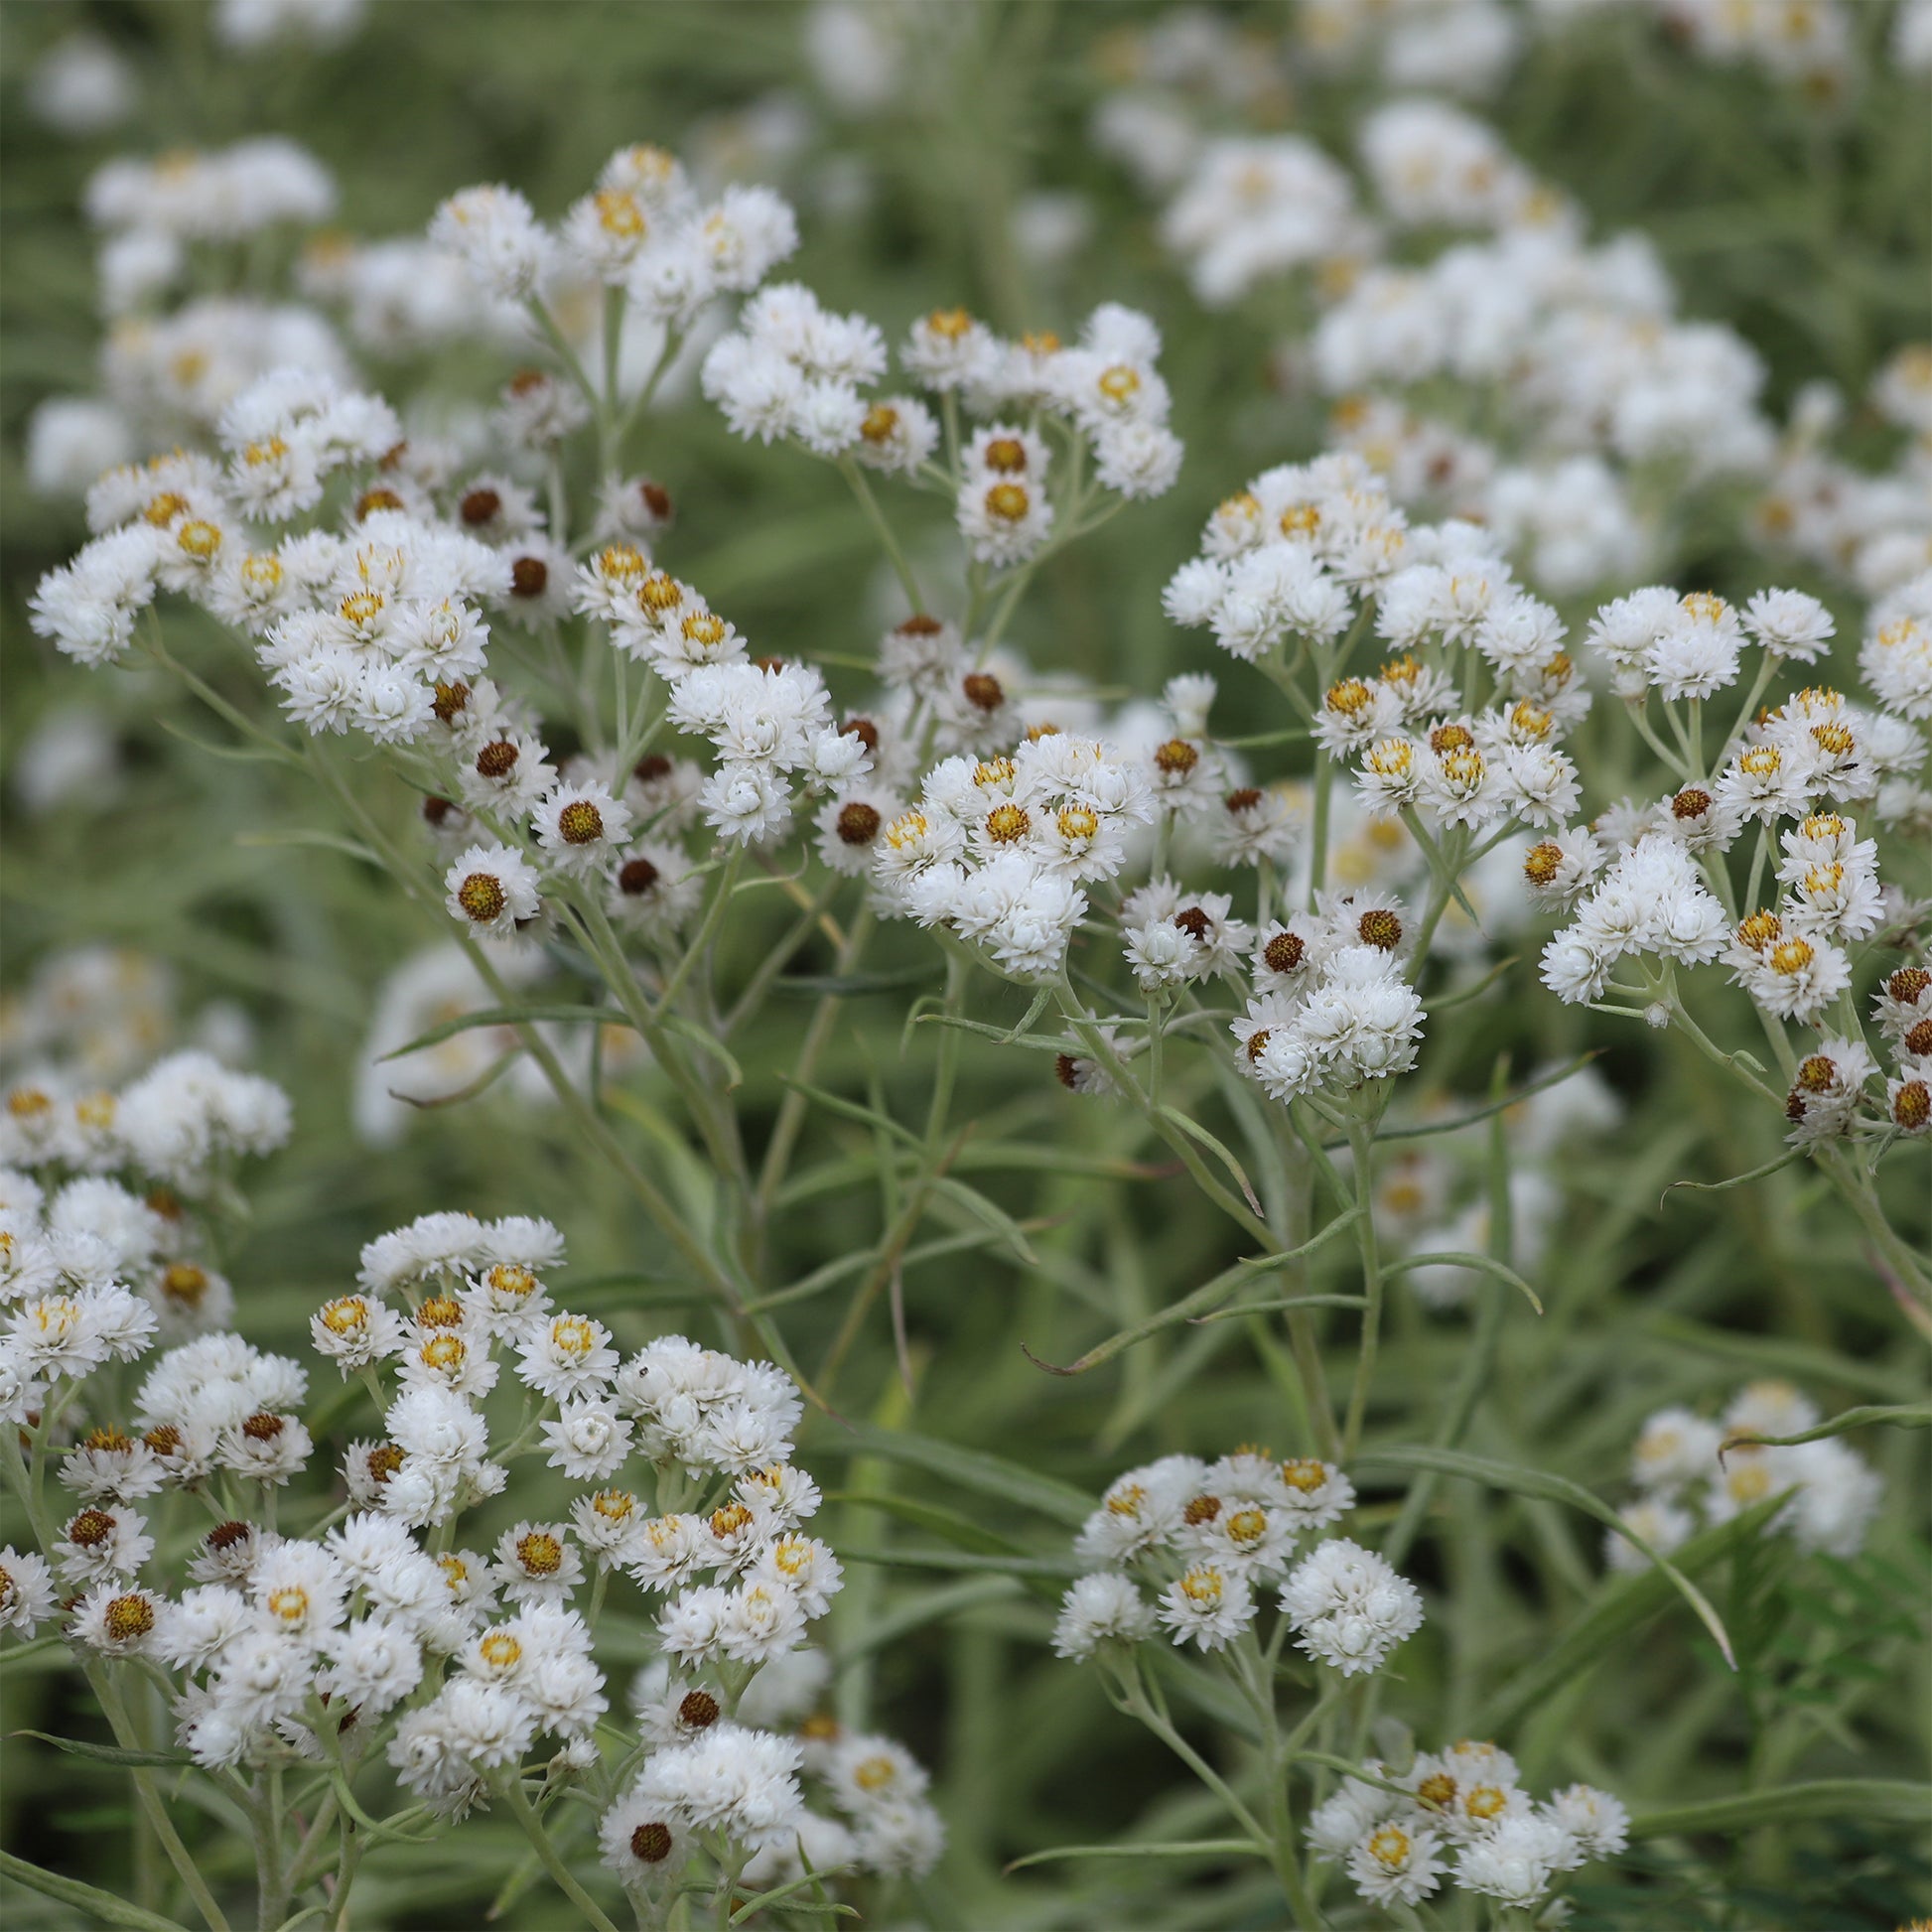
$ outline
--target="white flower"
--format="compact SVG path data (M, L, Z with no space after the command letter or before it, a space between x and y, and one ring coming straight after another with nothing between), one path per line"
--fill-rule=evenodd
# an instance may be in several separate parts
M700 1829L720 1828L738 1841L754 1847L780 1838L791 1829L803 1806L796 1779L801 1750L794 1741L722 1721L688 1743L652 1753L640 1771L632 1793L640 1800L679 1812Z
M525 1519L502 1533L496 1544L491 1574L505 1601L521 1604L561 1603L584 1578L583 1560L562 1523L535 1523Z
M317 1688L373 1718L391 1709L417 1687L422 1677L422 1655L414 1635L403 1624L372 1614L355 1621L327 1641L324 1648L330 1661L317 1676Z
M448 199L439 208L429 228L432 243L461 257L482 287L502 298L519 301L535 292L544 276L551 253L551 242L523 195L501 185L470 188Z
M1573 1867L1576 1842L1562 1823L1530 1813L1504 1818L1495 1828L1462 1848L1454 1872L1461 1887L1520 1908L1530 1907L1542 1899L1555 1872Z
M1419 1628L1424 1617L1420 1592L1377 1556L1342 1538L1319 1545L1293 1570L1281 1591L1281 1605L1299 1634L1300 1647L1348 1675L1377 1668L1393 1648Z
M677 1874L688 1858L686 1815L676 1803L664 1804L637 1786L605 1813L598 1830L602 1861L627 1886L644 1885Z
M1203 1563L1191 1566L1163 1592L1156 1608L1160 1621L1169 1627L1177 1646L1193 1641L1202 1651L1223 1648L1252 1623L1255 1607L1247 1577L1224 1566Z
M1112 1572L1097 1572L1077 1580L1065 1593L1052 1638L1053 1649L1060 1656L1078 1660L1089 1657L1106 1642L1139 1643L1154 1634L1156 1613L1129 1578Z
M561 783L538 802L533 814L533 831L551 867L558 872L579 875L600 869L629 835L632 821L629 808L614 796L602 782Z
M1788 590L1770 590L1754 594L1741 613L1742 625L1770 655L1784 661L1810 663L1825 653L1835 632L1835 621L1818 600L1804 593Z
M107 1656L119 1657L143 1654L159 1649L170 1606L153 1592L107 1583L89 1591L74 1609L71 1627L73 1638Z
M155 1540L145 1533L145 1519L138 1513L123 1509L112 1512L93 1506L79 1511L68 1524L64 1536L53 1545L53 1554L64 1578L70 1583L86 1586L116 1579L131 1579L147 1562L155 1550Z
M560 1467L571 1480L602 1481L617 1471L629 1452L632 1424L620 1418L607 1400L593 1399L565 1402L556 1421L543 1423L541 1433L549 1466Z
M1716 1465L1724 1432L1714 1424L1681 1407L1669 1407L1653 1414L1644 1424L1632 1451L1632 1478L1646 1490L1670 1488L1707 1477Z
M803 1638L807 1612L788 1580L752 1577L740 1585L720 1609L715 1646L722 1655L740 1662L761 1663L795 1647Z
M1377 1903L1399 1902L1410 1905L1438 1890L1445 1870L1439 1859L1444 1847L1435 1833L1425 1828L1412 1829L1392 1819L1374 1826L1360 1838L1347 1854L1347 1871L1359 1895Z
M560 1402L573 1397L601 1395L620 1361L616 1350L609 1346L611 1332L593 1318L563 1312L547 1318L536 1318L526 1329L519 1345L517 1374L539 1394Z
M1629 1815L1625 1806L1612 1795L1578 1782L1552 1795L1547 1808L1552 1819L1573 1837L1586 1857L1604 1858L1623 1852L1628 1842Z
M1004 568L1031 557L1045 542L1054 522L1054 510L1038 475L969 474L961 483L956 501L956 522L970 552L977 560Z

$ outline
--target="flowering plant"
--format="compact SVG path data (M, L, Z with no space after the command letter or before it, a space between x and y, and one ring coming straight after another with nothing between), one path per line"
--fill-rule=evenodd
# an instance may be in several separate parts
M85 695L38 731L14 791L47 854L120 785L168 856L129 890L116 847L35 887L34 966L0 1033L0 1622L38 1746L125 1778L127 1869L76 1869L43 1820L0 1866L7 1894L129 1925L404 1924L440 1913L686 1928L876 1914L917 1923L1632 1924L1687 1899L1716 1926L1800 1883L1782 1824L1837 1859L1919 1806L1909 1723L1871 1688L1924 1643L1909 1449L1932 1320L1922 1187L1932 1081L1932 548L1924 497L1932 366L1863 284L1792 353L1747 301L1721 321L1673 276L1668 206L1623 234L1514 98L1658 65L1701 101L1768 97L1820 153L1893 98L1834 5L1725 29L1703 8L1302 3L1280 34L1249 42L1218 12L1145 20L1112 42L1028 9L814 6L798 15L815 98L544 171L491 134L492 184L442 163L414 231L364 240L332 228L337 178L292 136L99 161L83 188L107 328L96 390L41 403L29 469L86 519L22 595L42 680ZM217 7L217 44L303 74L419 27L335 0ZM114 48L69 41L34 71L37 112L79 133L133 109ZM968 202L975 267L865 274L839 248L899 220ZM1014 199L1032 76L1085 93L1055 152L1091 191ZM1886 20L1901 68L1925 62L1922 4ZM1104 207L1133 247L1073 274ZM245 992L180 1019L176 984ZM118 763L102 718L159 749Z

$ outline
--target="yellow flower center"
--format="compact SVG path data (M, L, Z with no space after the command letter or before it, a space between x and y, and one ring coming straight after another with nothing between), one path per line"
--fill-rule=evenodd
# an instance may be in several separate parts
M515 1545L515 1555L520 1566L526 1574L535 1577L549 1577L559 1573L563 1563L563 1546L556 1537L546 1532L532 1531L518 1539Z
M1405 1865L1410 1856L1411 1842L1407 1834L1396 1825L1383 1825L1370 1837L1367 1848L1371 1857L1387 1870L1396 1871Z
M1025 486L1016 483L1004 482L991 487L985 495L985 507L988 514L1004 522L1017 523L1025 519L1031 509L1031 498Z

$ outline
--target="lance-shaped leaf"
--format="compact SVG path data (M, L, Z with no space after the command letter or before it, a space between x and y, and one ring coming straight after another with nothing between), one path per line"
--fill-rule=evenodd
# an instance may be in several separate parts
M1035 1365L1054 1375L1071 1376L1083 1373L1138 1342L1166 1328L1206 1317L1206 1313L1246 1284L1310 1254L1352 1224L1361 1210L1350 1207L1298 1248L1243 1260L1176 1302L1095 1345L1064 1367L1046 1362L1021 1344Z
M1478 1482L1509 1492L1568 1504L1591 1516L1622 1535L1652 1561L1684 1598L1713 1637L1729 1668L1736 1669L1733 1647L1722 1619L1701 1591L1683 1574L1622 1520L1616 1511L1577 1483L1555 1475L1453 1450L1424 1446L1408 1446L1365 1451L1360 1460L1402 1468L1429 1469Z
M1222 1859L1248 1857L1271 1858L1271 1849L1250 1840L1233 1838L1166 1842L1094 1844L1052 1848L1017 1859L1003 1867L1003 1874L1042 1863L1079 1859L1129 1860L1134 1859Z
M1075 1488L989 1453L907 1432L855 1423L820 1439L819 1452L842 1448L854 1454L872 1455L925 1469L951 1483L991 1495L1069 1525L1081 1525L1095 1506L1094 1498Z
M1835 1437L1856 1429L1878 1426L1914 1429L1932 1428L1932 1402L1895 1405L1868 1405L1852 1408L1810 1429L1788 1436L1767 1436L1745 1431L1727 1437L1719 1449L1721 1458L1731 1449L1749 1447L1791 1447Z
M1720 1799L1694 1802L1632 1817L1629 1829L1632 1840L1702 1833L1725 1833L1829 1817L1851 1817L1921 1825L1932 1812L1932 1785L1892 1780L1839 1779L1772 1787Z
M442 1024L379 1057L384 1061L404 1057L448 1039L465 1031L488 1027L508 1027L537 1023L589 1023L603 1025L629 1026L621 1010L613 1007L552 1003L523 1007L495 1007L472 1011Z
M133 1928L135 1932L187 1932L180 1922L144 1908L77 1879L50 1871L8 1853L0 1850L0 1875L72 1907L79 1916L74 1922Z

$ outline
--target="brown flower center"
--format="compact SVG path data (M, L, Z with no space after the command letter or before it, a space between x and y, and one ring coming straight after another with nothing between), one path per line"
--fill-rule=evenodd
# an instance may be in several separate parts
M836 821L836 832L839 839L848 846L861 847L870 845L877 836L882 822L881 815L874 806L854 799L842 807Z
M500 917L507 904L507 897L501 883L492 875L479 872L468 875L458 889L457 898L465 913L476 923L488 923Z
M1306 943L1300 935L1284 930L1272 936L1265 945L1263 952L1264 963L1272 972L1286 974L1300 967L1306 955Z

